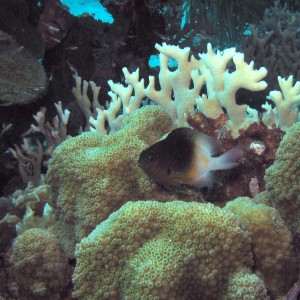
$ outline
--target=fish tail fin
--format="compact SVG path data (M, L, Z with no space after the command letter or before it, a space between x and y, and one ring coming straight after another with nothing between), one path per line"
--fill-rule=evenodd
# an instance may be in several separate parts
M227 151L220 156L215 158L214 159L211 168L211 170L221 170L230 169L235 167L239 165L238 160L242 157L243 153L243 147L240 145L238 145L233 148Z

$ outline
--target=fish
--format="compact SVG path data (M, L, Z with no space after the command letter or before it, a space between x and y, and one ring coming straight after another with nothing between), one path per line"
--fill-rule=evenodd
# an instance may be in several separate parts
M182 187L186 185L198 188L211 187L214 182L214 178L213 171L230 169L239 166L238 160L243 156L242 146L238 145L218 157L214 156L219 152L220 144L216 138L208 136L194 129L185 127L180 127L172 131L165 137L144 150L139 154L138 164L141 169L151 178L156 182L169 189L178 188Z

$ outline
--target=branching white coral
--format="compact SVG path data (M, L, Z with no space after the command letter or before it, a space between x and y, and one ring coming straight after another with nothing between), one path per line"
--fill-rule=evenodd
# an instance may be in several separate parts
M189 58L190 54L190 48L180 49L178 46L168 45L164 43L161 45L156 44L155 47L159 52L160 66L159 78L160 90L156 90L155 85L155 78L152 76L149 77L149 84L145 90L146 96L162 107L171 117L175 124L182 125L186 123L186 119L189 114L194 111L196 103L196 99L199 95L201 89L205 82L205 77L200 73L199 69L202 63L193 56ZM168 62L171 57L176 61L178 65L177 69L173 71L169 69ZM192 80L193 86L190 88Z
M107 127L109 127L109 133L120 129L122 125L124 117L140 107L142 99L145 97L144 88L144 79L139 80L139 69L132 73L127 70L127 68L123 68L123 72L125 77L126 86L120 83L114 83L112 80L108 81L111 90L108 94L112 100L106 103L105 107L101 106L99 102L99 97L100 87L96 85L93 81L82 81L81 77L76 73L74 77L76 85L72 90L75 97L80 108L83 112L87 120L86 130L90 129L91 131L96 132L102 135L106 135L108 132ZM92 102L88 96L88 87L91 86L93 97Z
M157 83L153 76L149 76L149 85L145 88L143 79L139 80L139 70L131 73L124 67L123 71L126 85L109 81L111 102L102 107L96 99L99 95L99 89L94 91L93 86L93 102L88 99L87 92L88 86L92 84L84 81L81 88L81 78L75 76L76 88L72 89L80 106L92 126L92 130L104 134L108 133L106 126L110 127L110 131L118 130L121 126L124 117L141 106L142 100L146 97L162 107L171 117L175 125L184 126L188 115L195 111L195 107L209 118L217 119L225 110L229 117L227 127L231 132L233 137L237 137L240 129L246 129L252 122L259 122L258 113L247 105L237 105L236 100L236 92L241 88L259 92L267 87L267 83L262 80L267 74L267 70L263 66L258 70L254 70L254 62L246 63L243 54L238 52L233 48L215 53L209 43L206 53L199 54L200 60L190 55L190 48L181 49L177 46L164 44L161 45L156 44L155 48L159 51L160 70ZM177 61L177 68L171 69L168 64L170 59ZM203 85L206 84L207 95L200 95ZM230 71L229 65L231 61L234 70Z
M35 141L35 145L32 144L30 139L26 138L23 139L22 149L20 149L18 145L14 145L14 148L8 148L18 162L18 168L22 181L26 183L31 182L36 186L38 185L40 181L42 164L47 165L48 161L46 159L43 163L43 157L46 156L47 158L51 157L55 148L63 141L68 138L67 133L67 125L71 111L62 108L62 103L59 101L58 103L54 103L58 114L52 119L52 124L46 120L46 108L41 106L40 110L33 117L37 124L31 124L31 128L23 135L26 135L32 132L39 132L43 134L45 138L45 143L42 144L37 138Z
M48 156L52 156L53 152L57 145L58 145L67 138L68 138L67 133L67 126L70 114L70 111L66 109L63 110L61 101L54 104L58 114L52 119L52 124L45 119L46 109L45 107L41 107L39 112L35 115L33 117L37 123L37 125L31 123L31 130L29 131L42 133L45 137L46 141L46 148L45 154Z
M75 80L75 87L72 88L72 92L81 110L84 114L86 118L87 122L86 130L90 129L89 128L89 124L88 122L90 118L91 117L96 118L97 114L97 109L102 109L104 108L100 105L98 100L101 87L96 85L96 83L92 81L87 82L86 80L81 81L83 80L82 79L76 72L73 76ZM89 86L91 87L93 96L93 99L91 100L88 95L88 90Z
M119 83L115 83L109 79L108 83L111 89L111 91L119 97L122 103L123 111L123 115L129 114L135 110L139 109L141 104L142 99L145 97L144 88L144 79L139 80L139 68L134 72L130 73L126 67L122 69L125 79L125 83L129 84L126 87Z
M264 89L267 87L267 83L261 80L267 75L267 70L263 67L258 70L254 70L254 64L253 60L249 65L244 60L244 54L236 52L235 48L230 48L220 52L214 53L211 44L208 44L206 53L199 54L203 64L200 68L206 79L207 97L206 102L210 101L217 102L216 107L216 114L220 112L219 106L225 108L230 119L228 123L228 127L231 131L233 136L237 136L240 128L246 128L253 122L253 118L249 119L247 112L248 105L238 105L236 102L235 96L238 89L243 88L253 91L259 91ZM235 71L229 73L228 64L232 59L235 66Z
M276 107L273 112L275 112L277 116L276 125L284 131L296 122L298 115L299 108L298 107L300 104L300 81L297 81L293 86L293 76L291 75L287 79L281 78L283 77L278 76L278 81L281 91L277 91L275 90L270 92L267 98L275 103ZM265 106L268 112L269 108Z

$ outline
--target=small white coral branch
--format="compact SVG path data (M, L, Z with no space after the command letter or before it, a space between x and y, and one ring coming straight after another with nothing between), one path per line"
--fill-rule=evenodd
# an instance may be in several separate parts
M123 115L126 115L140 108L142 100L145 96L144 87L144 79L139 80L139 68L134 72L130 73L126 67L122 69L125 79L125 83L129 84L125 87L122 83L115 83L111 80L107 81L110 87L112 92L116 94L120 99L122 103Z
M196 99L197 109L198 111L203 113L206 117L213 119L217 119L223 112L222 108L219 103L218 101L213 101L208 99L207 95L203 94L200 98L200 96Z
M102 109L98 109L96 110L97 114L96 118L90 117L89 119L90 127L90 131L93 132L99 133L101 135L106 135L107 133L107 131L105 127L106 116Z
M76 72L73 76L73 77L75 81L75 87L72 88L72 92L75 97L76 100L79 107L84 114L87 121L87 128L85 129L89 129L89 121L90 117L96 117L96 113L97 109L102 109L102 107L99 102L99 95L101 87L96 85L96 83L92 81L88 82L84 80L82 82L82 79ZM88 88L91 87L93 96L92 100L89 98L88 93Z
M277 124L280 128L285 131L296 122L298 115L299 110L298 106L300 103L300 81L297 81L293 87L293 76L291 75L287 79L281 78L283 77L278 76L278 81L281 91L282 92L274 90L270 92L266 99L273 101L276 105L276 110L278 119Z
M108 94L112 100L106 104L105 108L99 104L99 96L100 88L92 81L88 82L84 81L75 73L74 77L76 84L72 91L80 108L83 112L88 122L86 129L104 135L120 129L122 125L124 117L134 111L140 108L142 100L145 96L144 89L144 79L139 80L139 69L131 73L126 68L122 68L127 86L120 83L114 83L112 80L108 81L111 90ZM93 100L91 101L88 96L88 89L89 85L92 88Z
M8 213L0 220L0 224L5 223L9 225L14 225L18 223L21 219L17 216L10 213Z
M46 131L44 126L45 122L45 117L46 109L45 107L41 107L39 111L39 112L36 113L36 115L33 115L34 120L37 122L37 125L31 124L31 127L32 131L36 132L40 132L45 135L46 135Z
M67 109L63 110L61 101L58 102L54 104L58 114L53 118L52 125L48 122L45 125L51 133L52 138L51 143L54 148L58 145L68 137L67 134L67 126L70 114L70 111ZM54 150L54 149L51 152L51 156Z
M70 113L68 109L63 110L61 101L54 104L58 114L53 118L52 123L46 122L45 114L46 114L46 107L41 107L39 112L35 115L33 117L37 123L37 125L31 124L31 131L38 132L42 133L45 137L47 145L47 148L44 153L48 156L52 156L52 154L57 145L58 145L63 141L68 138L67 133L67 124L69 119Z
M69 117L70 115L70 111L67 109L65 109L63 110L61 101L57 102L59 103L54 103L56 109L60 120L63 123L61 124L67 125L68 123Z
M120 111L121 105L121 101L119 97L117 97L117 95L112 92L108 93L111 97L111 102L105 106L109 107L106 109L102 109L96 108L97 114L96 118L90 117L89 122L91 126L90 129L92 132L96 132L101 135L107 135L108 133L107 129L106 128L106 123L107 121L108 125L111 133L120 129L123 121L123 115L116 116L118 115L116 114Z
M272 108L272 105L267 102L261 106L265 111L262 116L262 122L269 128L273 128L271 127L275 125L278 126L278 122L277 111L276 107L274 108Z

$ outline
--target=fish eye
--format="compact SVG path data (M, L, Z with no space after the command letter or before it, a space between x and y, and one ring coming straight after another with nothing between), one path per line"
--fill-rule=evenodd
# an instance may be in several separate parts
M154 156L150 155L148 158L149 163L150 162L153 162L155 160Z

